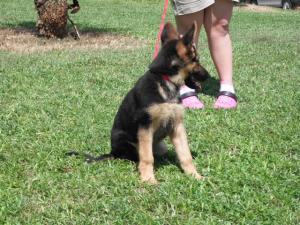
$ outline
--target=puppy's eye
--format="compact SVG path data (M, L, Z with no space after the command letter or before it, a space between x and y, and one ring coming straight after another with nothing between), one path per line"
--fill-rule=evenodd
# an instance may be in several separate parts
M182 65L181 61L177 59L173 59L171 62L171 65L172 69L176 69L175 70L180 68Z

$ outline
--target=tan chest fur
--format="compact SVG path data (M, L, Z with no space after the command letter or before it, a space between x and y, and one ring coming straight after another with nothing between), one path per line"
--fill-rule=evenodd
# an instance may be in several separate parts
M177 127L175 126L181 122L182 122L184 114L184 109L182 105L181 104L173 103L164 103L160 104L156 104L151 106L147 110L151 117L152 123L152 128L158 139L164 138L164 136L168 135Z

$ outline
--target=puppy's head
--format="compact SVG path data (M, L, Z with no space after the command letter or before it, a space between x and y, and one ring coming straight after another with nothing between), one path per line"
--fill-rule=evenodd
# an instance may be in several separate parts
M162 47L158 55L150 65L149 68L151 72L159 74L165 74L169 75L170 80L178 85L182 85L185 84L190 87L197 90L201 89L201 82L205 81L209 76L208 72L200 65L198 56L194 42L193 42L196 31L196 21L194 23L187 33L182 36L181 37L171 23L165 24L161 37Z

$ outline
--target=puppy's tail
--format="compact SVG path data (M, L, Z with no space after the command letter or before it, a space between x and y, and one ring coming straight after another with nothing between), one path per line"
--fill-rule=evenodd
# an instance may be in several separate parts
M64 154L67 156L78 156L83 155L85 157L85 161L88 163L91 163L99 161L107 160L111 160L115 158L112 154L105 154L95 157L88 154L80 153L75 151L71 151Z

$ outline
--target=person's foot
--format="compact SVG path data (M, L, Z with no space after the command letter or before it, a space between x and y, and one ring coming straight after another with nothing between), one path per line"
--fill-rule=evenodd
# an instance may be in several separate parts
M220 91L217 97L216 103L215 101L214 108L217 109L235 109L237 106L237 98L235 94L227 91Z
M79 4L71 4L71 6L70 4L68 8L71 9L71 14L73 14L77 13L80 9L80 8Z
M193 91L189 92L188 92L181 95L180 97L182 101L182 105L186 108L191 109L203 109L204 107L204 105L197 96L197 94Z

